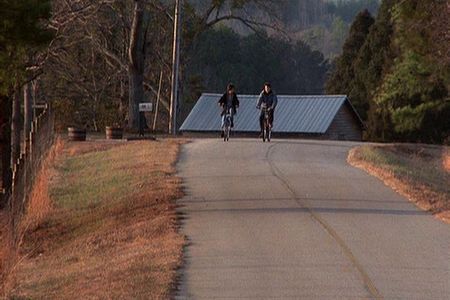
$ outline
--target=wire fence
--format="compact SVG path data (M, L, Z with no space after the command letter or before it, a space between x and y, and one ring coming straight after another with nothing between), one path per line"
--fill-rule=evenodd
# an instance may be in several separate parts
M54 123L54 115L49 105L46 105L43 111L33 119L31 131L23 141L21 154L19 158L15 163L13 167L12 184L9 194L6 195L8 200L7 205L10 229L13 238L12 242L17 246L18 231L18 227L32 193L32 189L38 173L49 151L55 140Z

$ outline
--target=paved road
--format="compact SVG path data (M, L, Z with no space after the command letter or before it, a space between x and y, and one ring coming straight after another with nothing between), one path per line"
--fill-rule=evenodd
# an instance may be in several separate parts
M186 186L187 196L179 202L186 216L182 229L191 242L186 251L186 265L182 273L177 299L438 299L450 299L450 225L444 224L418 209L378 180L346 164L347 153L354 143L280 140L269 144L249 139L233 140L226 144L216 139L199 139L185 146L178 167Z

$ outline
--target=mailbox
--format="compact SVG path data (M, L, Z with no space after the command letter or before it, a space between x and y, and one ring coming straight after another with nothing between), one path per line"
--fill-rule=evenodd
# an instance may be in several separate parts
M153 103L149 102L151 103L140 103L139 106L139 111L142 112L152 112L153 108Z

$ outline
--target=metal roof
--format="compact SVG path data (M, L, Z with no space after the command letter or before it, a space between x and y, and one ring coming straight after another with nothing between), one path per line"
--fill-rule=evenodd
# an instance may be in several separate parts
M295 95L277 95L278 99L278 104L275 113L274 127L272 131L283 133L295 133L322 134L326 132L340 108L347 101L359 120L360 121L359 117L345 95L317 95L313 96ZM181 131L202 132L220 131L221 121L220 114L221 110L217 103L222 94L212 94L206 93L201 96L192 110L180 128ZM259 95L238 95L240 106L235 117L235 124L234 131L245 132L259 132L259 111L255 108Z

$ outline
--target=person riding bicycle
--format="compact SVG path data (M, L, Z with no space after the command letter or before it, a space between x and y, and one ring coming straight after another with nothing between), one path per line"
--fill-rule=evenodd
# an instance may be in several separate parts
M223 128L225 121L226 114L228 109L231 109L231 128L235 127L234 126L234 116L236 113L239 106L239 101L235 92L235 88L233 84L229 83L231 84L228 84L226 92L224 93L218 102L218 103L222 109L221 115L222 117L222 123L221 127ZM223 130L222 133L223 135Z
M274 115L274 111L277 105L278 100L276 95L272 89L270 84L271 83L267 82L264 85L263 90L260 95L258 99L257 105L257 109L261 109L260 117L259 118L261 134L259 135L261 136L263 135L264 127L264 111L263 107L264 108L268 109L269 115L269 122L271 126L272 127L273 127Z

